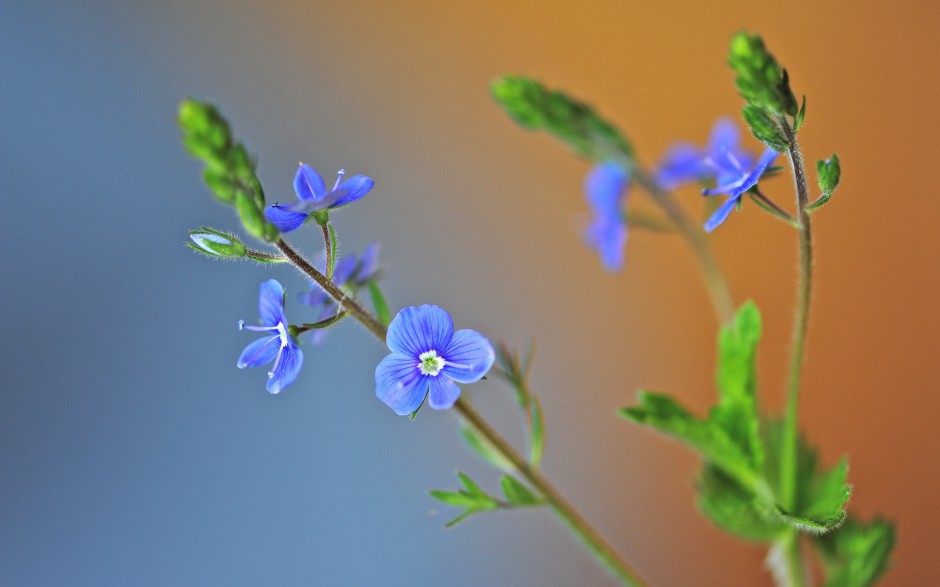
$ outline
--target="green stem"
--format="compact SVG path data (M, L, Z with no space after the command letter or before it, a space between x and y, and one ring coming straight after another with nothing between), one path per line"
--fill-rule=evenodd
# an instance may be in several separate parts
M781 500L783 507L790 511L795 510L798 467L798 416L799 396L807 337L812 288L812 269L813 257L811 219L807 209L809 200L804 163L795 134L784 117L780 115L778 119L789 143L789 158L794 177L797 205L797 218L799 233L799 273L797 285L797 302L792 336L788 388L788 398L785 418L780 477L781 481ZM803 585L805 576L804 565L796 530L791 530L792 535L786 544L788 565L792 568L790 574L795 585Z
M662 189L639 164L631 160L626 162L632 176L651 196L680 231L691 247L704 278L715 313L721 324L729 324L733 319L735 307L727 281L721 268L712 253L705 234L701 227L692 223L670 194Z
M582 542L595 559L624 585L638 587L646 585L636 572L588 523L566 499L556 490L552 484L537 471L531 468L522 455L518 452L463 398L459 398L454 406L459 415L472 425L486 441L490 443L544 498L556 515ZM380 321L354 299L349 297L321 272L314 267L281 238L275 243L278 249L300 270L326 291L340 306L346 310L381 341L385 343L387 331Z

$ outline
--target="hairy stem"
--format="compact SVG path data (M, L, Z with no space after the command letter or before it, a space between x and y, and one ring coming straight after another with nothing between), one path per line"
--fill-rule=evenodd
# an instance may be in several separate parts
M680 206L676 203L671 194L662 189L636 162L628 161L628 167L633 177L651 196L680 231L691 247L701 271L717 318L722 325L730 323L734 315L734 304L727 281L721 268L713 255L705 234L701 227L692 223Z
M796 507L796 498L798 455L798 416L799 396L807 337L812 288L812 271L813 255L811 221L807 208L809 201L804 162L794 133L784 117L777 118L789 143L789 159L793 173L796 193L799 236L799 271L797 283L797 301L792 334L787 403L781 463L781 499L783 507L791 511ZM786 545L793 585L803 585L805 577L805 566L803 562L796 530L791 530L792 535Z
M464 398L459 398L454 406L455 410L486 440L540 493L557 516L584 545L597 561L624 585L638 587L646 585L636 572L588 523L548 480L530 466L522 455L511 446ZM343 308L355 318L383 343L386 339L387 330L373 314L364 308L354 299L349 297L321 272L314 267L281 238L275 245L296 267L320 286Z

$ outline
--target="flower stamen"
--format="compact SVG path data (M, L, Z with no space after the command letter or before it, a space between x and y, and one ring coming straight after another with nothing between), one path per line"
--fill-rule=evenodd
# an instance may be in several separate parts
M420 371L423 375L437 376L446 364L444 358L439 356L435 350L430 350L419 355L419 362L417 366Z

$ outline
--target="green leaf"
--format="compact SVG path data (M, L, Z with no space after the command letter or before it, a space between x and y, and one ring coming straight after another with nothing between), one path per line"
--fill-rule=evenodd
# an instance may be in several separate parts
M560 92L550 90L534 79L520 76L505 76L494 81L491 85L492 96L520 126L530 129L547 131L565 143L577 153L595 161L632 156L632 148L628 140L611 124L599 116L591 107Z
M748 104L743 107L742 113L743 117L749 126L753 135L759 140L771 148L778 152L783 152L787 151L789 147L789 143L778 124L763 110L750 104Z
M836 515L832 517L814 517L791 514L778 507L777 514L790 525L800 531L812 534L824 534L841 526L846 521L846 515L844 511L841 511Z
M378 320L387 328L392 319L388 303L377 281L373 279L368 282L368 288L371 296Z
M472 509L477 509L481 501L478 496L468 494L464 492L457 492L441 490L432 490L428 493L434 498L444 503L457 507Z
M804 95L802 100L802 104L798 114L795 118L794 123L794 132L797 132L801 127L805 116L806 110L806 96Z
M710 412L710 420L721 426L745 456L752 470L759 471L763 465L764 451L760 433L760 420L758 414L756 394L756 350L761 334L761 320L760 313L755 304L749 301L744 304L736 315L731 325L722 327L718 338L719 355L716 382L719 392L719 402Z
M529 454L529 462L533 469L538 469L544 452L544 427L541 404L537 396L532 395L529 404L531 412Z
M469 494L479 496L488 497L486 493L467 475L457 470L457 475L465 489Z
M461 514L447 523L445 524L445 528L450 528L461 522L467 518L474 513L476 513L476 510L466 510Z
M752 460L741 449L720 424L707 420L697 419L667 395L649 392L642 392L637 395L641 405L619 410L620 415L636 422L649 425L688 444L754 494L759 495L766 501L771 499L757 471L753 469Z
M829 159L818 160L816 166L819 187L823 194L831 195L838 186L841 175L840 161L836 153Z
M464 425L460 431L460 437L472 452L482 460L487 463L501 470L509 472L515 468L509 460L495 449L492 444L478 434L475 429L468 425Z
M736 73L735 83L741 96L750 104L774 114L787 114L795 117L798 113L797 103L789 84L788 73L765 48L762 38L758 35L750 35L744 31L734 36L731 42L728 60L729 64Z
M824 536L818 537L813 541L823 561L826 574L825 587L867 587L874 584L891 565L890 556L895 540L893 524L885 520L876 519L866 524L851 519L841 528Z
M512 476L506 475L501 478L501 485L503 493L508 501L513 505L524 506L532 506L540 504L540 500L534 493Z
M720 469L711 465L706 465L697 483L699 496L698 505L703 514L719 527L730 533L747 540L767 542L773 541L786 531L787 525L774 515L772 508Z

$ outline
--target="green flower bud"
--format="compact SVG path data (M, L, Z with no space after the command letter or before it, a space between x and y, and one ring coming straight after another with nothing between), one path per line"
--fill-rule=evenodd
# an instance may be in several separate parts
M818 183L821 191L825 194L832 194L839 184L841 172L839 159L837 155L833 154L832 158L817 161L817 169Z
M202 226L199 230L190 230L190 237L195 244L195 246L187 242L190 247L199 252L208 256L226 258L244 258L247 254L247 247L233 235Z

